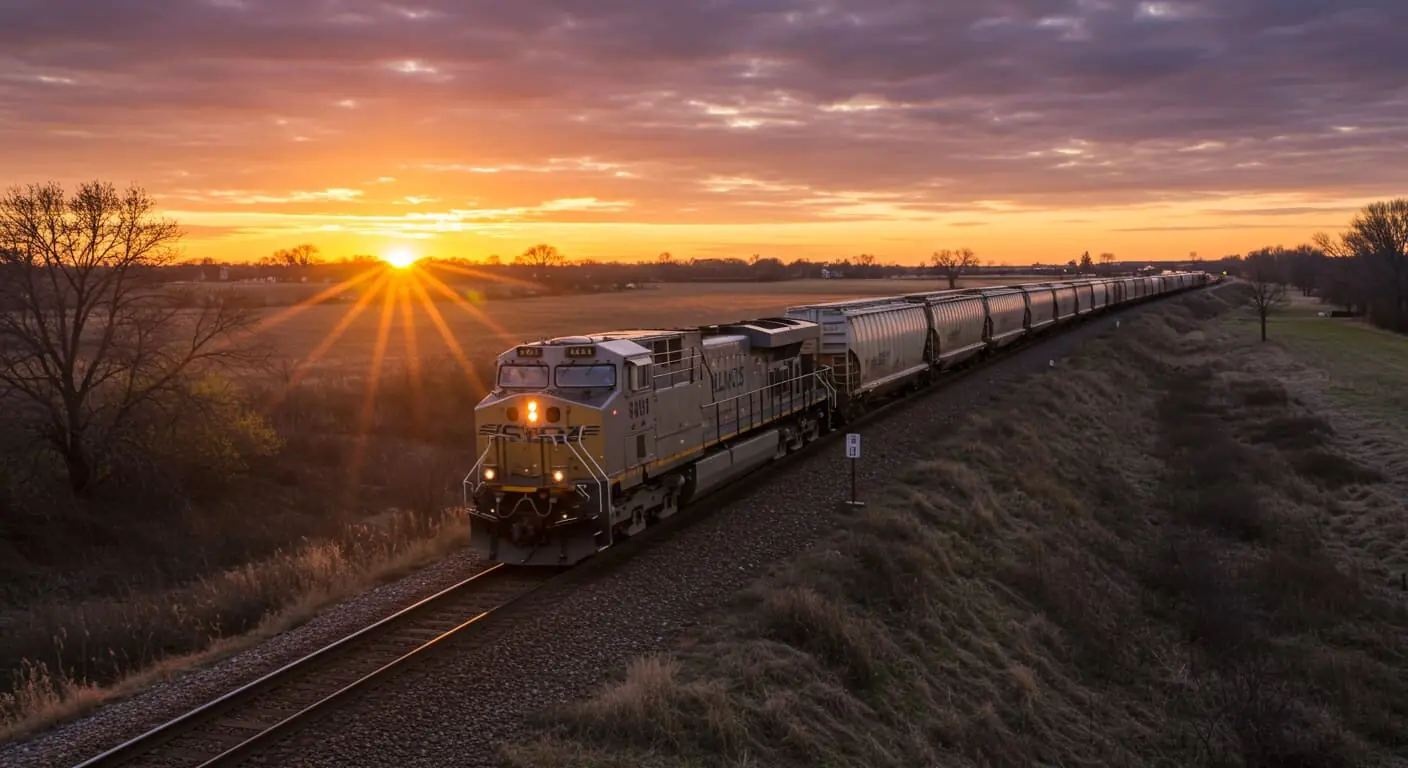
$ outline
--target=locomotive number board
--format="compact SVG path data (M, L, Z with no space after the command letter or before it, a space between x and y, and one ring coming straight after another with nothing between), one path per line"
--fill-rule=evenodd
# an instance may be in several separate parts
M565 348L565 356L569 358L591 358L596 356L596 348L593 346L570 346Z
M542 347L526 346L521 346L516 349L516 356L523 358L541 358L543 353Z

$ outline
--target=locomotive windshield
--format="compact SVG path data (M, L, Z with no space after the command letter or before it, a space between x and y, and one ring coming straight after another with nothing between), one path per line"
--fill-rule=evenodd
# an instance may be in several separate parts
M562 365L556 366L555 371L556 386L560 388L614 388L616 384L616 368L612 365Z
M539 389L547 387L549 382L549 369L546 365L505 363L500 366L497 379L499 387L514 389Z

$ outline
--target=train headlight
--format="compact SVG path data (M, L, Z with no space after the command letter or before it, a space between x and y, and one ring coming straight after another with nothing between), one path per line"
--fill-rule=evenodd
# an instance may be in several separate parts
M528 410L527 418L530 423L536 423L539 417L538 410L538 404L534 401L529 401L527 406Z
M496 473L494 468L490 467L484 469L483 474L484 479L491 481L496 477Z
M562 482L565 476L563 470L555 470L552 475L554 482Z

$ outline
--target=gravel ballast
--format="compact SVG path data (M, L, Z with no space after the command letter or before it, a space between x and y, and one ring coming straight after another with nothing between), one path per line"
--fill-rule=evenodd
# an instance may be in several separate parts
M849 495L849 477L842 442L836 440L799 455L755 490L714 508L688 511L703 518L563 595L550 590L516 607L512 619L488 631L450 640L442 652L356 701L336 709L252 762L270 766L498 766L497 745L528 735L526 715L541 707L580 698L621 672L630 658L668 646L680 630L777 563L808 548L841 521L840 505ZM934 393L891 410L857 429L863 435L863 458L856 473L861 494L907 463L934 434L1025 376L1048 368L1048 362L1114 325L1115 317L1104 317L989 363Z
M497 766L496 745L525 736L527 712L584 696L619 672L632 657L668 646L675 635L723 598L751 582L772 565L810 547L841 520L840 504L849 494L849 474L840 440L808 449L769 475L758 487L725 502L704 501L684 513L700 519L612 567L601 576L562 595L551 591L532 596L492 632L451 639L433 657L377 687L374 693L336 709L255 760L256 764L288 766L415 765ZM308 623L210 667L191 672L69 724L0 749L0 766L71 766L483 569L468 553L457 553L423 570L340 603ZM1098 318L987 363L925 397L909 401L860 426L865 451L856 473L861 495L906 463L935 433L1027 375L1047 370L1048 363L1143 308Z
M91 715L12 744L0 746L0 767L25 768L32 766L72 766L174 718L221 695L358 630L410 604L479 572L484 566L468 552L459 552L405 577L374 588L328 608L308 622L210 666L194 670L154 686L130 698L103 707Z

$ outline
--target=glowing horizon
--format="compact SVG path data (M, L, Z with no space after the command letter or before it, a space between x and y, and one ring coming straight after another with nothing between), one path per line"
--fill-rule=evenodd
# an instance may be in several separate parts
M765 256L835 260L870 252L884 262L914 264L940 248L973 247L981 260L1007 264L1064 262L1086 250L1128 260L1212 259L1266 245L1306 243L1316 231L1340 231L1364 203L1408 193L1397 171L1408 157L1408 106L1395 75L1408 61L1392 30L1408 26L1408 5L1360 1L1308 5L1075 0L1037 12L1023 4L918 4L902 0L707 4L688 0L597 4L567 12L532 0L506 5L423 0L412 7L362 0L337 3L204 0L173 12L134 6L116 24L110 2L54 0L0 8L0 185L99 178L142 184L186 230L182 257L249 262L300 242L314 242L327 259L412 247L420 257L511 258L537 242L551 243L570 259L622 260Z
M409 248L400 247L393 248L382 255L382 260L393 267L399 269L407 269L414 265L421 257Z

